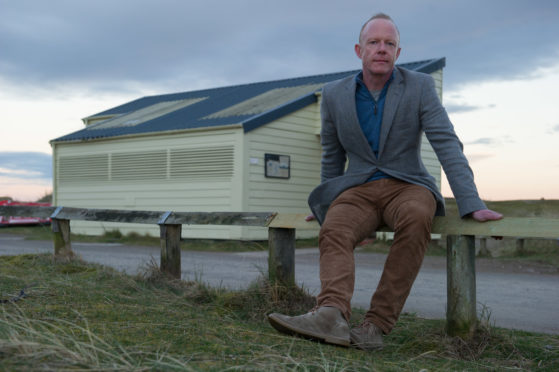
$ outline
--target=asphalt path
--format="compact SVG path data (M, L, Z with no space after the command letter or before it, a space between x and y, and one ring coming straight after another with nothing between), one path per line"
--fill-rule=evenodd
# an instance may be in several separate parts
M485 309L491 323L499 327L554 334L559 334L559 272L555 269L546 269L528 264L504 263L494 260L481 260L477 259L476 277L478 313ZM249 252L235 253L183 251L181 255L182 278L186 280L199 280L212 286L230 289L243 289L267 271L267 252ZM427 256L404 308L405 312L414 313L421 317L435 319L445 319L446 303L446 258ZM85 261L106 265L130 274L138 273L153 261L159 264L159 247L129 246L118 244L86 243L74 242L71 247ZM385 258L383 254L367 253L356 251L356 285L352 303L353 307L368 308L371 295L379 280ZM296 282L314 295L318 294L320 283L318 277L318 248L296 249ZM0 255L53 252L52 242L27 240L18 235L0 234Z

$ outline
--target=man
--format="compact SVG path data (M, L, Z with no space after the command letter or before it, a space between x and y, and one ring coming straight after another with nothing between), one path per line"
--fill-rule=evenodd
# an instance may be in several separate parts
M421 134L425 132L445 171L462 217L469 216L479 221L502 219L501 214L487 209L479 197L472 173L450 121L438 98L432 77L394 66L400 53L398 28L390 17L381 13L370 18L362 28L355 52L362 61L362 71L357 75L328 84L323 88L321 113L322 117L321 139L323 150L321 165L321 184L309 195L309 204L314 216L321 225L319 237L321 291L317 298L317 307L307 314L291 317L275 313L269 315L269 322L279 331L344 346L352 345L366 350L382 348L382 335L390 333L397 320L419 270L429 241L433 216L444 214L444 200L420 158ZM394 238L380 280L362 324L350 331L348 323L351 313L350 301L353 294L355 272L353 251L355 246L382 225L388 225L394 232Z

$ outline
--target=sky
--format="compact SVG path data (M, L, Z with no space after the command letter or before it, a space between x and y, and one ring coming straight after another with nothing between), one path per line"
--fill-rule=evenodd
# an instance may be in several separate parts
M353 50L362 24L374 13L385 12L395 20L401 35L400 63L444 57L443 102L462 142L481 197L486 200L535 199L559 199L559 105L557 101L559 82L559 2L555 0L378 0L374 1L304 0L265 1L261 0L17 0L0 0L0 195L26 201L35 200L52 191L52 166L50 140L81 129L83 118L143 96L188 91L246 83L360 69L360 62ZM447 183L443 180L442 195L453 196Z

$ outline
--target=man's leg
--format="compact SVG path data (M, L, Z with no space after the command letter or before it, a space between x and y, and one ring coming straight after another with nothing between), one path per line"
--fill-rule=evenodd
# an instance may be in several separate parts
M289 334L296 334L301 336L334 344L346 346L350 346L350 333L348 323L351 312L350 301L353 293L354 279L354 265L353 250L356 244L366 237L377 227L380 215L370 197L374 189L369 183L346 191L339 196L329 209L319 237L320 257L320 275L322 288L317 300L317 308L306 314L292 317L276 313L270 314L268 318L272 326L281 332Z
M371 234L378 226L380 222L380 212L375 202L376 188L374 187L375 181L350 189L341 194L333 203L327 213L319 235L321 291L317 298L317 306L331 306L339 309L348 321L351 314L351 307L350 302L353 295L355 278L354 249L356 245Z
M430 238L431 227L436 208L436 202L431 192L423 187L406 183L401 181L389 180L393 185L391 192L384 195L385 205L383 209L383 221L395 231L394 240L389 252L380 281L371 301L371 306L365 317L365 321L374 324L387 334L391 331L399 316L421 266Z

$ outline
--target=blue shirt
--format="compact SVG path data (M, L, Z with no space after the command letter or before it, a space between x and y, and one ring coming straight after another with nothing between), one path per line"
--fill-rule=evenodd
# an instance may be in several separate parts
M389 86L394 76L394 72L383 88L377 101L374 99L362 79L362 71L356 77L356 90L355 94L356 104L356 110L361 128L374 154L378 158L380 136L380 132L386 95ZM383 178L392 178L378 169L367 182Z

